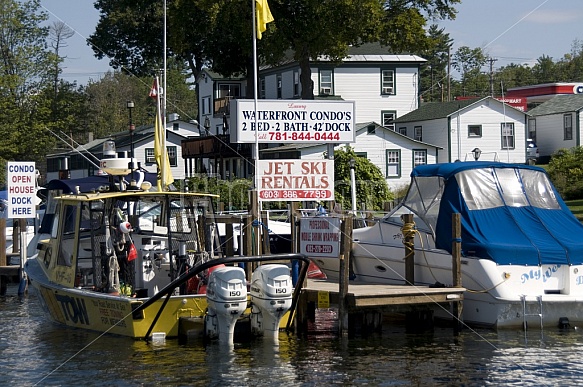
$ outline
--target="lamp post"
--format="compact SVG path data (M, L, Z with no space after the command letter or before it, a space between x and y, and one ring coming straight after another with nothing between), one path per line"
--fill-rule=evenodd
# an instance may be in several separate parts
M350 168L351 190L352 212L355 216L356 214L356 190L355 169L355 160L351 158L349 162Z
M474 157L475 161L479 161L478 160L482 152L479 148L475 148L470 152L472 152Z
M134 146L133 135L135 130L135 126L132 119L132 111L134 107L134 101L128 100L126 104L129 114L129 123L130 145L130 160L129 167L131 171L131 179L130 186L135 186L134 171L135 168L134 163Z

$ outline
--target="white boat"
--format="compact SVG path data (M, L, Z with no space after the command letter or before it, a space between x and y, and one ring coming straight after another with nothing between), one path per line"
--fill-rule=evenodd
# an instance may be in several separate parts
M354 230L351 262L354 282L405 284L405 274L403 234L414 231L415 257L414 279L416 285L452 286L452 213L461 213L462 286L469 290L464 293L463 319L466 324L502 328L583 324L583 225L575 218L553 186L544 170L535 166L489 162L457 162L455 163L418 166L412 173L411 185L403 202L373 226ZM338 261L328 259L315 259L316 263L329 278L338 278ZM413 214L414 228L403 224L402 214ZM446 311L437 308L436 316L454 317Z

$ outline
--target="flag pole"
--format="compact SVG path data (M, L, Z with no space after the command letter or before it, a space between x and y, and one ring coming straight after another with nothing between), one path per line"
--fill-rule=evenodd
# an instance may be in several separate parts
M163 23L163 80L162 95L163 99L162 114L162 134L160 141L161 143L162 159L165 164L167 148L166 147L166 111L167 103L166 99L167 81L167 42L166 38L167 28L167 0L164 0L163 7L164 7L163 14L164 12ZM167 190L166 179L166 173L165 168L161 168L161 178L163 190Z
M253 196L255 201L254 206L256 209L256 214L253 214L256 218L258 224L260 224L261 208L261 201L259 198L259 183L258 168L259 152L258 135L257 131L258 127L257 107L258 95L258 90L257 49L257 23L256 0L252 0L253 28L252 30L253 34L253 79L254 83L253 87L254 93L254 113L255 139L253 156L254 162L254 179L255 195ZM260 235L260 227L258 227L256 233L256 254L260 255L261 250Z

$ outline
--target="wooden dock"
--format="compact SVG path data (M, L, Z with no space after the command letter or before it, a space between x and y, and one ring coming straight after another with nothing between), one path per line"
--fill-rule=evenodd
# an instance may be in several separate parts
M407 329L413 331L429 329L433 327L433 311L442 305L449 310L450 303L461 303L465 289L460 287L442 288L422 286L371 284L354 284L350 283L345 298L344 305L347 315L347 334L351 336L360 332L380 331L384 314L402 314L406 316ZM340 300L339 283L330 281L310 279L303 290L297 307L296 322L299 333L306 333L308 329L308 324L313 321L317 309L332 308L340 308Z

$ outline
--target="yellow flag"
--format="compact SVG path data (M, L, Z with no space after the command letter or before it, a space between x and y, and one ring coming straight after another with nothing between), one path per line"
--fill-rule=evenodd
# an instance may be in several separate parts
M262 33L267 29L266 25L270 22L275 21L271 13L268 5L267 0L256 0L256 11L257 35L257 39L262 39Z
M158 176L157 183L159 192L164 189L174 181L171 170L168 154L163 145L163 141L165 140L165 129L163 126L160 111L159 93L156 86L156 93L155 97L157 100L157 108L154 132L154 154L156 162L158 166ZM157 79L156 82L155 80L157 87Z

